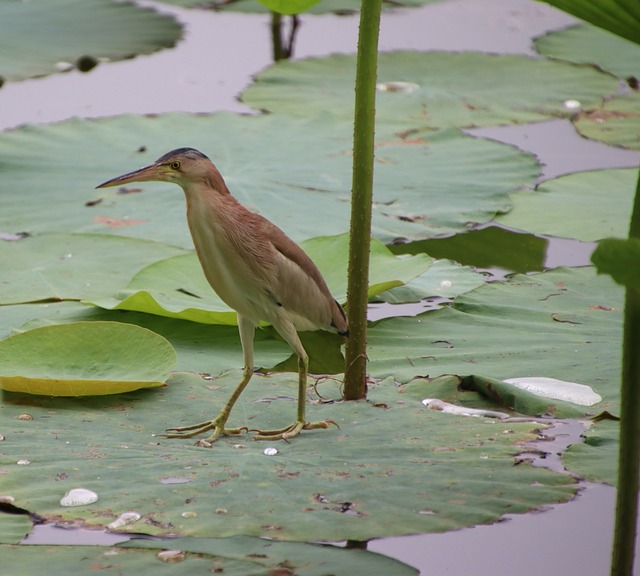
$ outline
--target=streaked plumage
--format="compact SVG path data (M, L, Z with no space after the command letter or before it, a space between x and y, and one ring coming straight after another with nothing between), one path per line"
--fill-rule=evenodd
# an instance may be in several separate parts
M298 419L294 425L280 430L261 432L257 439L290 438L304 428L328 427L328 421L308 424L304 419L304 406L308 357L296 331L324 329L347 336L348 325L345 313L332 296L319 270L303 250L276 226L260 215L249 211L232 196L220 172L204 154L192 148L180 148L165 154L151 165L105 182L98 187L116 186L130 182L155 180L173 182L183 187L187 205L187 220L198 256L207 280L225 303L237 311L239 328L244 354L245 372L239 387L216 419L193 426L173 429L171 436L192 436L211 429L215 431L207 441L212 442L222 433L239 433L223 428L233 404L250 379L253 368L253 339L255 328L260 321L270 322L299 356L299 382Z

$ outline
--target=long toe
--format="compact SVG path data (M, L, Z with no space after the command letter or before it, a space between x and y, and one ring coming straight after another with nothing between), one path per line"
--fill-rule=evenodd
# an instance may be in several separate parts
M213 420L207 421L192 425L180 427L168 428L164 437L169 438L191 438L207 432L213 429L213 432L206 440L200 441L197 445L207 446L213 443L222 435L238 435L249 430L247 427L233 428L224 428L225 421L219 417Z
M266 430L255 429L250 431L258 433L252 438L257 441L266 440L284 440L286 441L300 434L301 430L326 429L332 424L339 428L338 424L332 420L323 420L325 421L309 422L303 422L297 421L289 426L280 429Z

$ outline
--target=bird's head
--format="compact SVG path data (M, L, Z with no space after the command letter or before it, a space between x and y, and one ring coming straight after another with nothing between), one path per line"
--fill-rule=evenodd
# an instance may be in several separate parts
M103 188L122 185L133 182L153 181L172 182L177 184L186 189L192 184L210 178L212 173L217 171L208 157L197 150L192 148L179 148L166 153L152 164L109 180L96 187Z

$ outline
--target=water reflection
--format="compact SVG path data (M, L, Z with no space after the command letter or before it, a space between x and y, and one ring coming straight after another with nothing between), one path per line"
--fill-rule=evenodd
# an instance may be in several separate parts
M481 271L488 271L496 279L504 278L507 274L537 272L560 266L582 266L591 264L589 258L595 244L575 240L534 235L502 227L492 223L460 234L389 246L390 250L395 254L411 254L426 253L435 259L450 259L464 265L473 267Z

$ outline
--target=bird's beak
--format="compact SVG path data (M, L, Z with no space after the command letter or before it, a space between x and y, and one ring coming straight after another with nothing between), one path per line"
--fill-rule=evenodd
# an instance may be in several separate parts
M97 186L96 188L103 188L116 186L126 184L132 182L155 181L167 181L167 167L160 164L153 164L109 180Z

